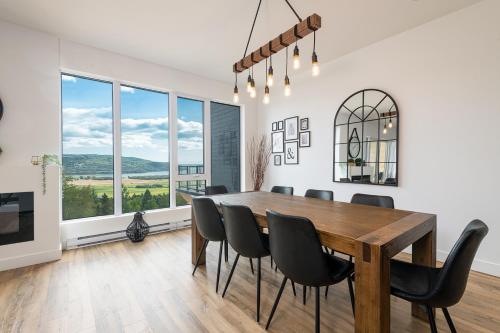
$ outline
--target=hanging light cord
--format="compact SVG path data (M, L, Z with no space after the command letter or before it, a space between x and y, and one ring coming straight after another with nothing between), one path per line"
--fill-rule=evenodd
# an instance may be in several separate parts
M313 34L313 52L315 52L316 38L315 32L317 31L314 31Z
M293 12L299 21L300 23L302 20L301 18L293 7L288 0L285 0L285 1Z
M288 62L288 45L286 48L286 75L287 77Z

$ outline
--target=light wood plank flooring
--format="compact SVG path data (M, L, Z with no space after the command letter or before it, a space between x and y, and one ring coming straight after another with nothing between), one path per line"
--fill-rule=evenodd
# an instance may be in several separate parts
M200 268L192 278L190 230L182 230L169 233L149 236L144 242L137 244L124 241L64 252L60 261L7 271L0 273L0 332L242 332L264 332L264 328L283 275L270 269L269 258L263 259L261 324L255 322L256 277L251 274L248 260L240 260L225 298L220 297L235 255L231 250L229 263L223 263L219 294L215 294L215 285L218 249L218 244L208 245L207 265ZM459 332L500 332L500 279L478 273L472 273L465 296L460 304L450 309ZM307 306L302 305L300 286L297 297L293 296L291 288L288 284L269 331L274 332L312 332L314 328L314 300L308 292ZM343 282L331 288L327 299L321 298L321 324L323 332L353 332L353 317L349 301L347 283ZM427 323L411 317L409 303L393 297L391 309L391 332L430 332ZM442 313L438 310L437 319L440 332L449 332Z

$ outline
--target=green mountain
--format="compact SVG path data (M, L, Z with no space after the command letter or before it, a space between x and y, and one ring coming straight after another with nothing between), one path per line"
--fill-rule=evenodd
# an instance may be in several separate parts
M84 154L67 154L63 156L63 166L65 175L88 175L111 174L113 173L113 159L112 155ZM133 173L156 172L169 170L169 162L156 162L144 159L132 157L122 157L122 174Z

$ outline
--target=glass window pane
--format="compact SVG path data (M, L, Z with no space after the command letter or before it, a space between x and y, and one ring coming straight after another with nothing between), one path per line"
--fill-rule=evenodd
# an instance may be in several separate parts
M127 86L121 86L121 126L122 148L122 212L126 213L164 208L170 207L169 160L168 120L169 104L169 94Z
M178 97L177 102L177 128L178 150L178 173L184 175L189 174L200 174L204 173L204 153L203 124L204 102L196 100Z
M204 195L205 191L206 181L204 180L190 180L186 181L178 181L176 185L176 207L188 205L192 196L197 196Z
M240 108L236 106L212 102L210 115L211 121L211 181L212 185L225 185L229 192L240 192L241 188L240 169Z
M63 213L63 220L109 215L114 214L113 171L113 94L112 83L62 74L61 78L62 124L63 182L63 197L62 201Z

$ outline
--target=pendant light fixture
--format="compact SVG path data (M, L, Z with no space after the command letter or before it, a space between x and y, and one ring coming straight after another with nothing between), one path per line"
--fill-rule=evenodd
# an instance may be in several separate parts
M391 128L393 127L392 118L391 116L389 122L388 127Z
M233 71L236 75L249 69L249 73L246 84L246 89L252 98L256 98L256 92L253 66L261 61L266 60L266 71L263 101L267 105L270 101L270 88L274 83L274 70L272 62L272 55L280 51L285 48L287 49L286 58L285 82L284 91L285 96L290 96L291 92L290 85L290 79L288 76L288 46L295 44L292 63L294 69L300 69L300 52L298 46L298 40L303 38L314 32L314 43L312 57L312 67L313 76L319 75L319 68L318 57L316 53L315 31L321 28L321 18L318 14L313 14L309 16L304 20L300 17L288 0L284 0L299 22L290 28L251 53L247 55L249 45L260 9L262 0L259 0L257 10L255 14L243 57L237 62L233 64ZM237 81L236 77L233 93L233 101L239 100ZM269 57L269 67L267 60Z
M387 134L387 120L385 119L384 127L383 130L383 134Z
M233 101L234 103L238 103L239 101L239 95L237 83L237 76L235 73L235 84L233 92Z

